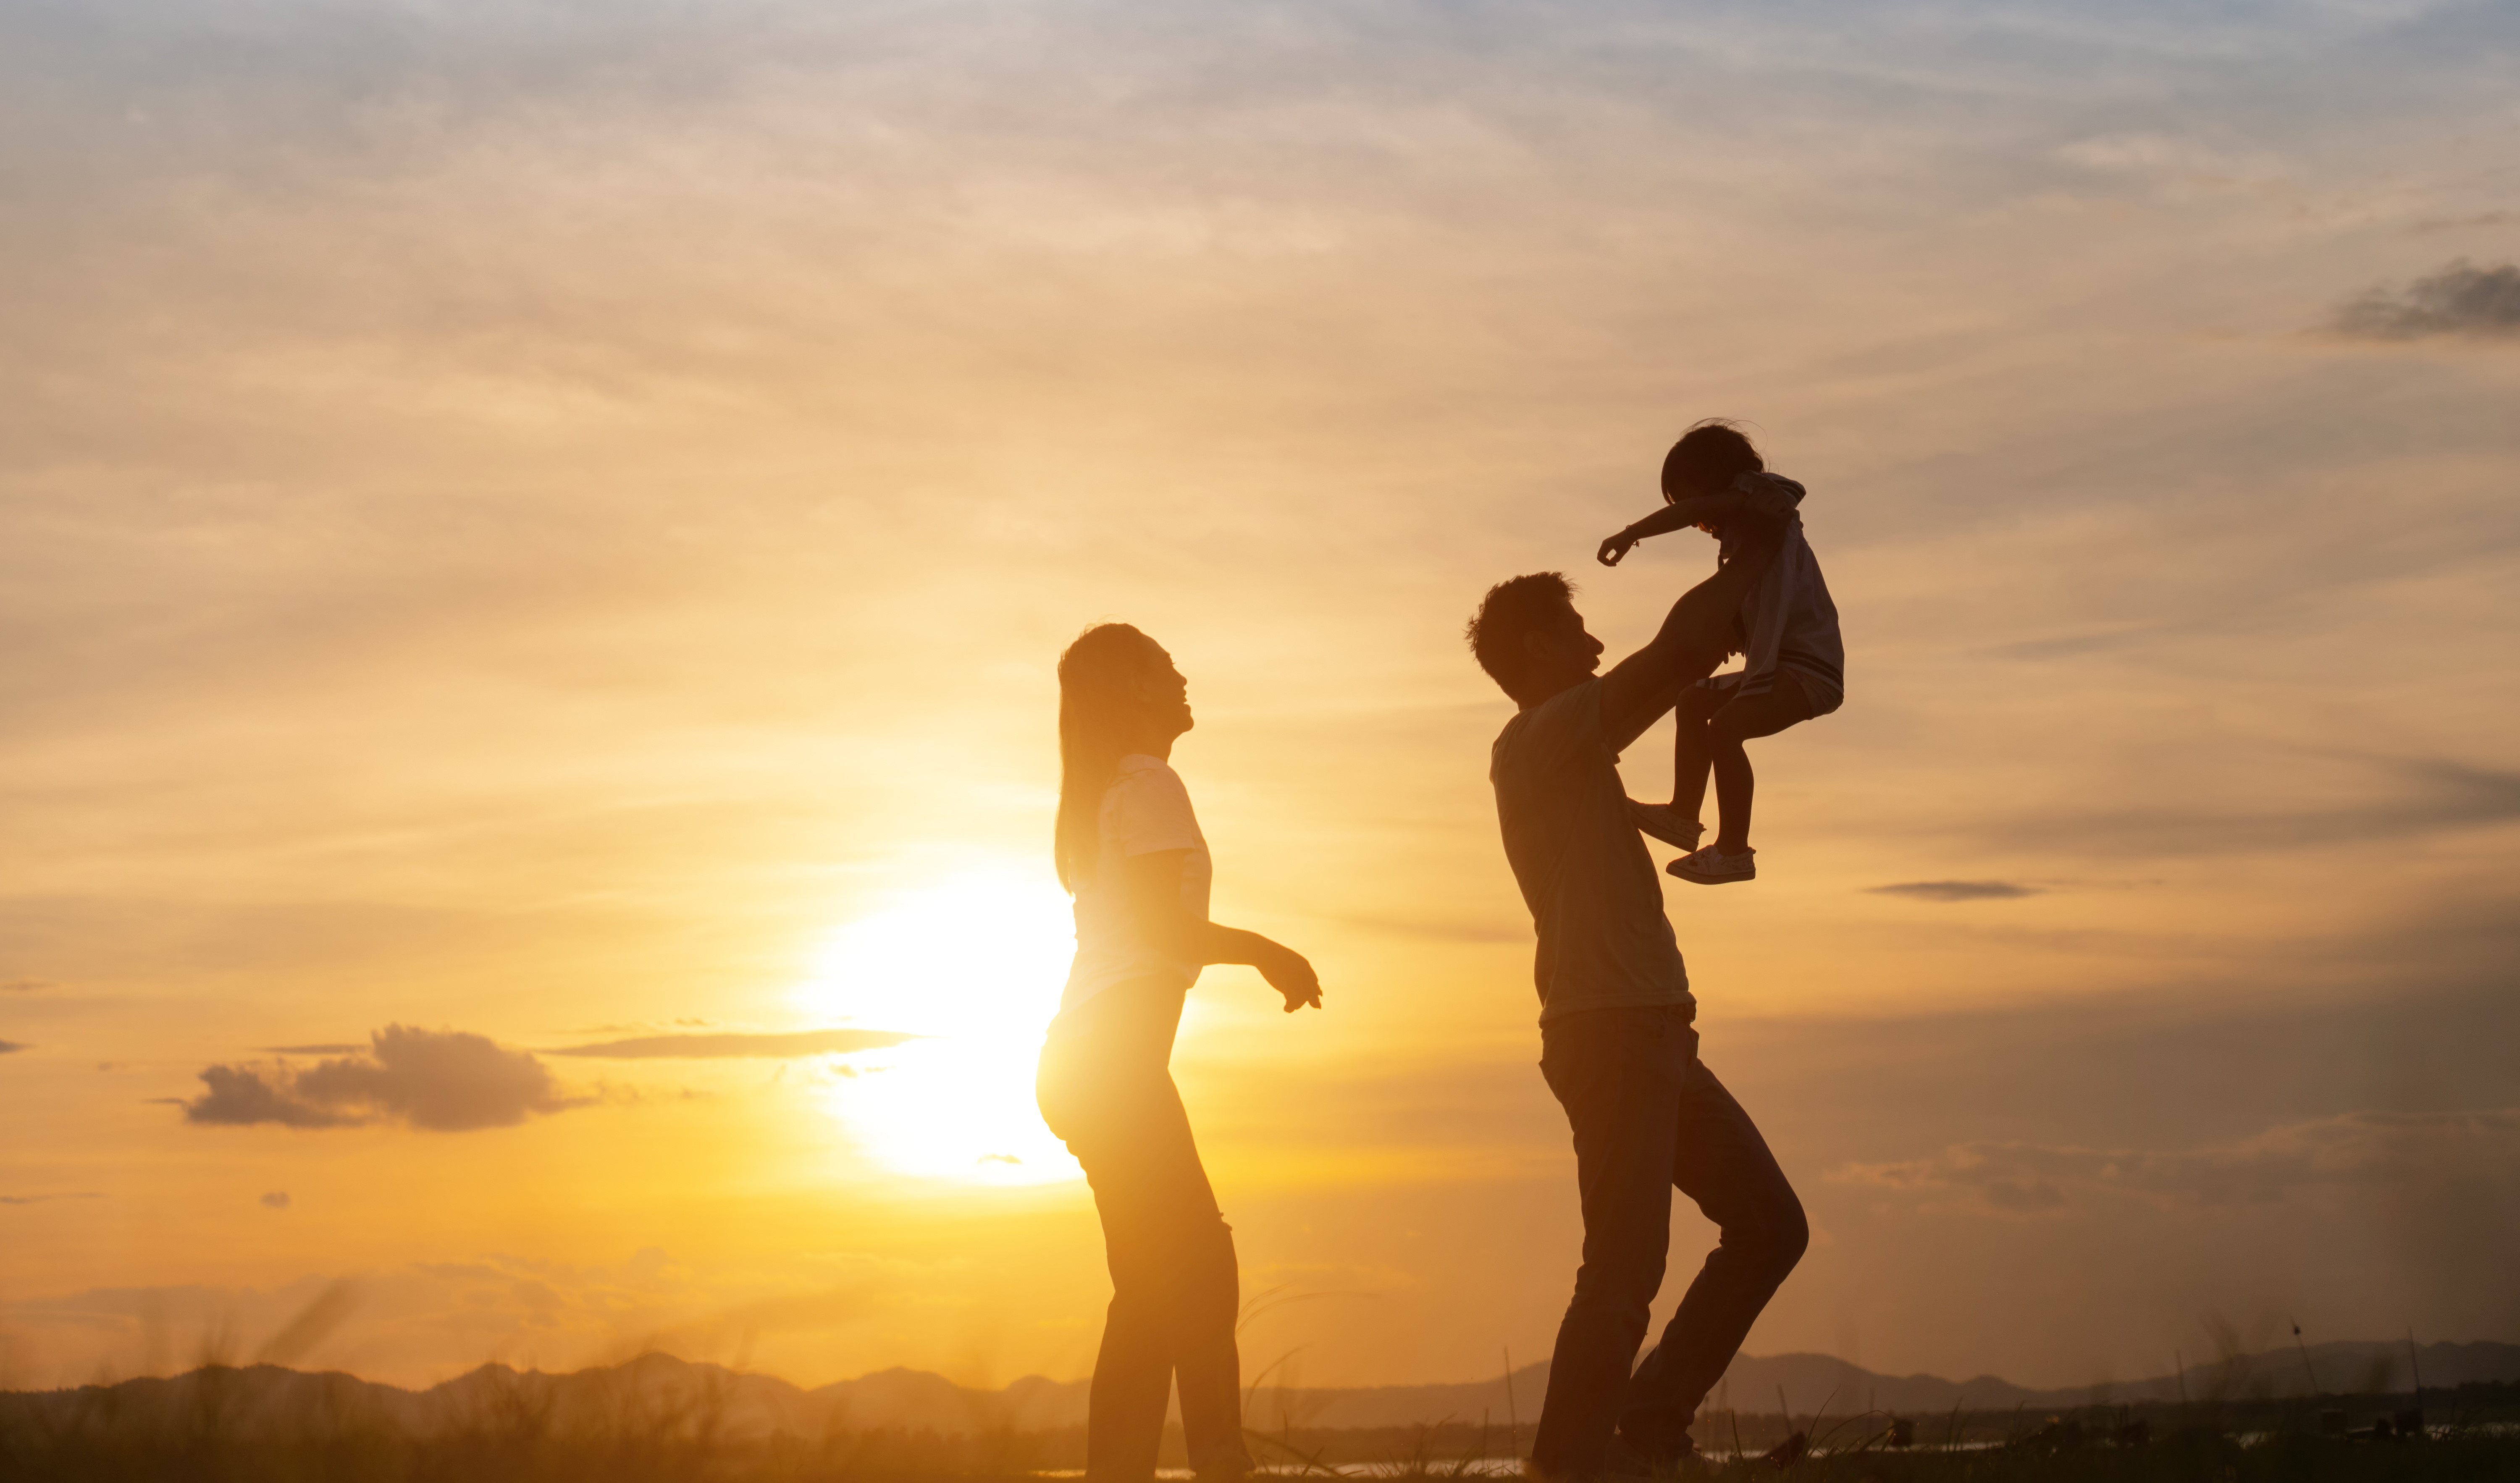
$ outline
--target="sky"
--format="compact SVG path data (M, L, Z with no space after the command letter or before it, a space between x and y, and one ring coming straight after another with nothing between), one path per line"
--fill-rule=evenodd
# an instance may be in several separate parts
M1538 1075L1529 925L1496 841L1485 748L1511 709L1465 654L1460 625L1492 581L1563 568L1596 633L1632 649L1713 559L1695 534L1596 567L1599 538L1652 509L1661 451L1698 417L1739 417L1804 503L1848 639L1845 709L1758 744L1760 879L1666 889L1713 1067L1758 1119L1813 1216L1815 1243L1745 1347L2052 1387L2152 1375L2225 1335L2520 1340L2519 653L2519 9L2509 4L1069 4L10 2L0 6L0 1385L50 1385L257 1357L419 1384L493 1360L567 1369L658 1348L817 1382L905 1364L981 1385L1088 1371L1107 1287L1089 1194L1030 1108L1030 1061L1071 946L1051 863L1056 652L1091 621L1134 621L1177 657L1199 720L1174 753L1216 854L1216 918L1285 939L1320 967L1327 1008L1289 1018L1249 969L1211 969L1193 994L1175 1066L1243 1262L1245 1370L1320 1385L1473 1379L1546 1354L1580 1237L1565 1127ZM1622 761L1637 797L1668 786L1667 726ZM1683 1203L1665 1315L1712 1230Z

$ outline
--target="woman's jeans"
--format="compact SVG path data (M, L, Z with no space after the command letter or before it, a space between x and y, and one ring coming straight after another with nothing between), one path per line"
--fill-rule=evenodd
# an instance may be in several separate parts
M1725 1371L1759 1313L1806 1249L1808 1229L1800 1203L1750 1118L1697 1057L1691 1007L1593 1010L1544 1024L1542 1071L1572 1124L1585 1234L1575 1292L1558 1333L1531 1461L1552 1476L1586 1476L1603 1471L1613 1431L1647 1461L1667 1461L1685 1453L1696 1407ZM1675 1185L1720 1227L1721 1236L1653 1351L1629 1374L1664 1275Z
M1188 1458L1201 1476L1238 1476L1252 1465L1241 1435L1236 1326L1239 1301L1236 1251L1200 1161L1168 1063L1186 991L1147 981L1113 987L1059 1016L1041 1056L1036 1094L1044 1118L1085 1169L1102 1225L1113 1294L1090 1390L1086 1470L1089 1479L1140 1483L1153 1476L1170 1392L1177 1377Z

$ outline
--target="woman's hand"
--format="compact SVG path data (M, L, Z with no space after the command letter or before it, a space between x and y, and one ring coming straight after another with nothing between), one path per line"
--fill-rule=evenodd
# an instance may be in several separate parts
M1615 566L1634 546L1638 544L1639 538L1626 528L1601 541L1597 556L1598 562L1606 566Z
M1290 949L1272 943L1273 951L1253 965L1270 984L1284 997L1284 1012L1291 1013L1307 1006L1320 1009L1322 990L1315 970L1307 960Z

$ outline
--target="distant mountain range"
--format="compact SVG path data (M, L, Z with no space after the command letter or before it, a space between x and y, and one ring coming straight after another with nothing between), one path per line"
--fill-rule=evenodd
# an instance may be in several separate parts
M995 1391L964 1387L932 1373L897 1368L809 1390L770 1376L651 1354L618 1366L556 1375L490 1365L419 1392L337 1372L307 1373L267 1365L60 1391L0 1393L0 1421L106 1414L129 1420L215 1414L236 1434L302 1430L315 1417L330 1425L380 1423L417 1434L434 1434L531 1414L561 1428L708 1413L723 1435L897 1429L966 1435L993 1430L1047 1431L1084 1423L1087 1382L1026 1377ZM1957 1382L1930 1375L1886 1376L1826 1356L1801 1354L1736 1359L1709 1407L1774 1414L1780 1398L1791 1413L2048 1411L2106 1401L2235 1398L2307 1393L2313 1375L2323 1394L2404 1391L2411 1385L2407 1344L2358 1341L2312 1345L2306 1355L2281 1349L2110 1387L2033 1391L1989 1375ZM1363 1428L1455 1421L1504 1423L1536 1417L1548 1371L1540 1363L1489 1381L1437 1385L1255 1389L1246 1419L1259 1429ZM2418 1358L2426 1389L2520 1378L2520 1345L2481 1342L2423 1345Z

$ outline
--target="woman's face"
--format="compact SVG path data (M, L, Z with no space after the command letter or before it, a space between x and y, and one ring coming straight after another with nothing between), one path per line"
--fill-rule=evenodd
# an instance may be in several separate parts
M1170 739L1193 729L1194 721L1187 697L1187 682L1166 652L1150 644L1148 659L1136 678L1135 689L1142 715L1149 727Z

